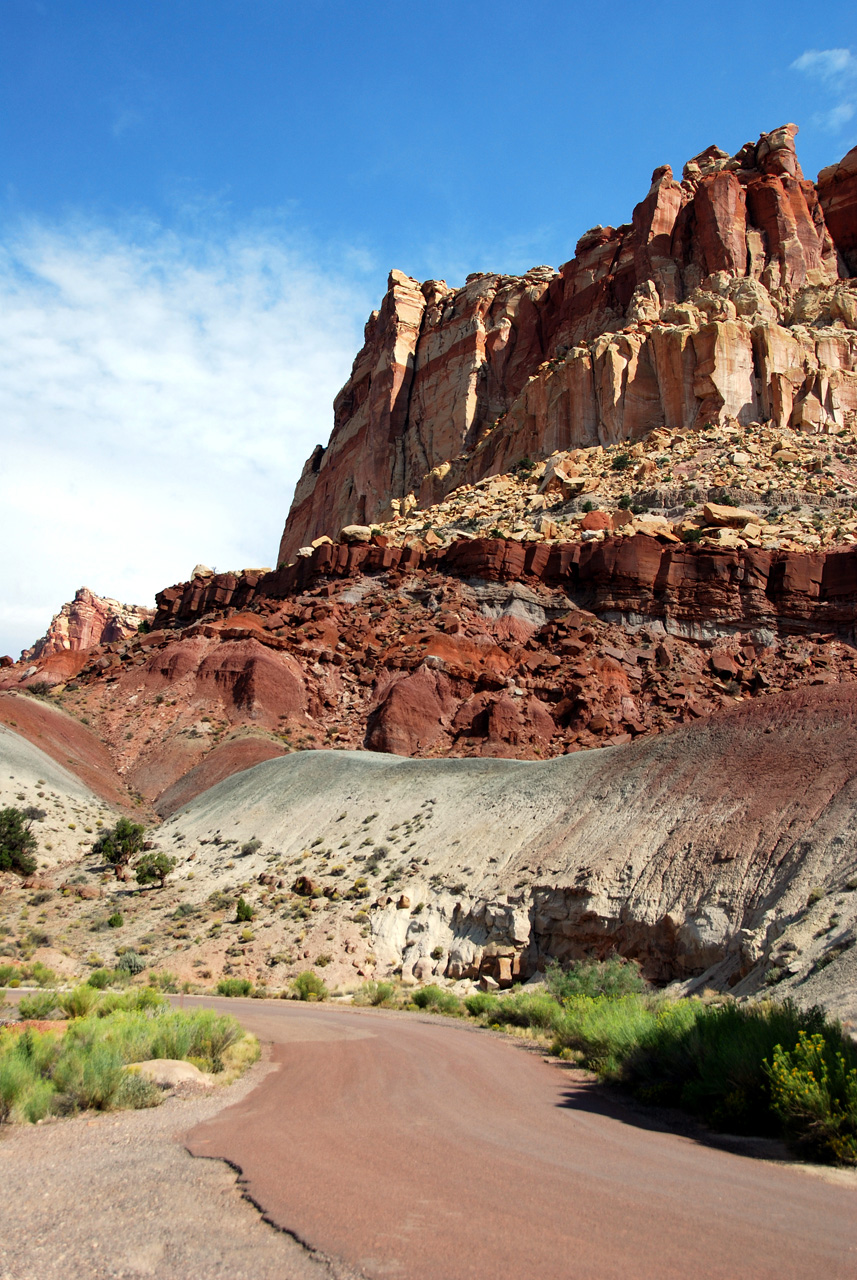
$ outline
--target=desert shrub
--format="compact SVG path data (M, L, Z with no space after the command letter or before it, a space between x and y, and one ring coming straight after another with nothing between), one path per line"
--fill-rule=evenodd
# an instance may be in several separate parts
M262 845L262 841L254 837L243 844L240 849L240 856L249 856L258 851L258 850Z
M242 896L238 900L236 906L236 916L235 918L237 923L253 921L254 911L252 907Z
M830 1055L843 1051L842 1033L837 1024L829 1023L821 1009L801 1010L790 1001L740 1005L731 1002L713 1006L694 999L665 1003L655 1014L654 1023L640 1038L639 1046L629 1053L620 1073L644 1099L681 1105L714 1126L732 1132L777 1134L783 1126L771 1103L771 1084L767 1063L774 1062L777 1046L800 1044L802 1032L809 1036L821 1035Z
M322 1001L326 999L329 993L327 988L321 977L312 970L308 970L299 974L292 982L292 989L301 1001Z
M111 928L119 928L123 926L124 919L120 911L116 911L107 918L107 925Z
M164 1100L164 1095L161 1089L138 1071L125 1069L123 1077L113 1099L113 1105L118 1109L142 1109L156 1107Z
M500 1025L504 1024L545 1031L557 1029L562 1016L561 1006L552 995L542 992L531 992L520 990L508 996L498 999L492 1013L492 1022Z
M450 1015L458 1014L461 1010L461 1003L458 997L454 993L435 984L429 984L414 992L411 998L412 1002L418 1008Z
M140 973L147 967L144 960L134 949L130 949L124 952L117 962L117 969L122 970L131 975L135 975Z
M152 987L160 991L174 993L178 990L178 975L172 971L166 970L159 971L151 970L149 973L149 982Z
M558 1015L555 1025L554 1050L571 1050L579 1053L584 1064L605 1076L616 1078L621 1076L627 1059L653 1030L657 1019L655 1002L639 995L629 994L622 996L572 996L561 1006L557 1005Z
M129 1065L156 1057L184 1057L211 1071L249 1064L257 1047L234 1019L205 1009L186 1014L166 1008L157 996L160 1007L130 1008L132 999L146 1005L137 992L115 998L129 1003L129 1008L117 1008L102 1018L102 1010L72 1022L62 1040L51 1032L41 1033L28 1029L21 1034L0 1031L0 1119L38 1120L51 1109L68 1114L84 1108L98 1109L151 1106L160 1101L160 1091L138 1074L124 1069Z
M468 1013L474 1017L491 1017L498 1003L498 998L490 993L479 991L464 998L464 1005Z
M373 1006L378 1007L391 1003L396 993L395 984L383 981L369 980L362 985L361 992L361 999Z
M0 1121L5 1122L13 1118L35 1123L46 1115L51 1105L53 1086L42 1074L48 1065L48 1058L54 1055L56 1037L38 1037L29 1032L0 1040ZM51 1051L46 1055L43 1050L49 1045Z
M176 859L162 852L158 851L144 854L135 868L135 878L141 886L158 884L163 889L166 880L176 865Z
M788 1052L779 1044L774 1047L772 1062L767 1067L771 1093L771 1108L797 1147L811 1157L857 1165L857 1054L853 1047L837 1046L821 1032L809 1034L801 1030L794 1050Z
M223 1071L225 1052L243 1038L244 1033L239 1023L229 1015L218 1014L212 1010L197 1010L191 1016L189 1022L192 1034L188 1056L203 1061L208 1069L216 1073Z
M99 990L106 988L113 980L114 975L112 971L105 968L99 968L90 973L87 979L87 985Z
M625 453L620 453L613 458L610 465L612 470L617 471L624 471L632 465L632 460L629 454Z
M49 1019L58 1006L58 993L54 991L40 991L21 997L18 1006L19 1015L21 1019L31 1019L40 1020Z
M218 981L216 988L217 994L228 997L245 996L250 996L253 985L249 979L233 977L234 978L223 978Z
M30 876L36 871L37 863L33 854L37 846L37 842L30 829L30 822L25 813L14 807L0 809L0 871L12 871L22 876Z
M57 994L56 999L57 1005L72 1019L85 1017L99 1001L99 993L94 987L87 984L82 984L71 991Z
M42 988L56 986L58 979L56 972L38 960L30 964L22 967L19 973L20 977L29 981Z
M639 965L634 961L626 961L618 957L612 957L604 961L576 961L564 968L555 963L549 966L546 972L546 981L549 991L561 1002L570 997L580 995L595 996L600 995L615 996L633 993L643 993L648 987L641 975Z
M134 856L142 850L145 836L145 827L126 818L122 818L110 829L102 833L93 845L93 853L102 856L107 863L118 869L127 865Z
M69 1112L84 1109L104 1110L111 1107L123 1081L124 1076L122 1055L116 1048L105 1042L86 1044L71 1042L61 1052L53 1071L53 1082L62 1099L62 1109Z
M9 984L11 980L19 977L19 970L16 965L0 963L0 984L5 986Z

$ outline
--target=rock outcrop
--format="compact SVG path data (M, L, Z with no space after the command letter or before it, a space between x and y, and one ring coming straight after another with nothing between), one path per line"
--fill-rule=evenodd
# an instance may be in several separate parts
M825 219L848 274L857 277L857 147L855 147L837 164L827 167L819 173L817 188Z
M854 272L854 153L823 175L819 189L803 178L794 149L795 125L786 125L732 156L712 146L686 165L679 183L667 165L655 170L650 191L624 227L596 227L579 239L574 258L558 270L540 266L520 277L476 273L458 290L441 281L418 282L394 270L380 311L372 315L350 379L337 398L330 444L315 449L300 478L281 542L277 564L289 563L300 548L351 523L371 526L438 501L458 486L507 469L525 457L544 457L556 450L639 439L656 427L687 428L733 420L742 426L754 421L815 431L825 424L852 425L857 417L857 294L843 279Z
M142 624L150 624L154 616L154 610L143 606L123 604L111 598L100 597L85 587L80 587L71 602L67 602L53 618L47 631L30 649L23 651L22 660L36 660L57 653L92 649L100 645L123 640L136 633Z

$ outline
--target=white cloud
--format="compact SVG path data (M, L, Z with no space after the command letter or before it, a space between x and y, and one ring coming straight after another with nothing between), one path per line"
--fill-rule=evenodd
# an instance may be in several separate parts
M207 243L140 224L117 231L95 226L59 227L29 224L8 237L0 253L0 537L5 554L0 601L0 652L16 652L41 635L51 616L80 584L131 603L152 602L155 590L184 578L200 559L221 569L272 564L296 477L315 443L327 441L332 423L331 400L348 374L376 288L365 288L352 254L342 253L341 267L321 265L319 253L264 230Z
M791 64L791 69L799 71L820 83L824 91L834 100L832 105L814 115L814 122L831 132L839 132L853 117L857 108L857 60L849 49L837 48L824 50L807 50Z

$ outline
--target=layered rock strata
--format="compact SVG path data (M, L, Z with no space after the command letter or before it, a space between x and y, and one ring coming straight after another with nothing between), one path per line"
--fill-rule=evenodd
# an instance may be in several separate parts
M277 564L288 563L299 548L350 523L371 524L437 501L457 486L506 469L525 456L543 457L555 450L638 439L660 425L674 430L734 419L741 426L757 420L814 431L826 424L852 425L857 414L857 312L854 293L840 282L853 270L854 209L851 152L818 190L801 173L794 148L795 125L787 125L742 148L734 157L712 146L688 163L678 183L667 165L655 170L651 189L624 227L596 227L579 239L574 258L558 270L540 266L520 277L476 273L457 291L442 281L419 282L393 271L381 310L372 314L349 381L337 397L331 442L315 450L300 478L281 544ZM829 207L836 240L824 220Z
M71 602L66 602L52 620L45 635L21 655L23 659L32 661L56 653L91 649L100 645L123 640L136 633L142 624L149 625L155 612L149 607L123 604L111 598L100 597L86 587L80 587Z
M169 627L188 625L225 610L261 607L320 587L331 595L338 579L377 579L383 587L400 585L405 575L460 579L469 582L518 582L560 589L566 603L589 609L600 616L619 616L660 621L670 633L702 636L740 628L766 627L775 632L816 632L834 629L853 639L857 610L857 548L850 547L812 553L748 549L718 551L689 544L679 545L640 533L635 538L609 538L604 541L524 544L500 539L457 540L442 548L323 544L296 564L267 574L225 574L172 587L158 593L153 639L166 639Z

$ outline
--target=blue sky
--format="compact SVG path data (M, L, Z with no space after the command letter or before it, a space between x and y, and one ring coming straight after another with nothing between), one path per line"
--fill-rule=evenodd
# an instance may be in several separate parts
M347 374L368 310L379 302L389 267L458 284L473 269L517 270L570 258L577 237L592 224L627 221L656 164L681 164L712 141L731 150L789 119L801 125L797 149L808 177L857 143L857 37L853 4L758 3L577 5L549 0L400 4L305 0L1 0L0 27L0 421L7 490L0 531L12 558L0 602L0 653L31 642L77 586L141 602L203 560L222 568L271 562L300 464L330 429L330 401Z

